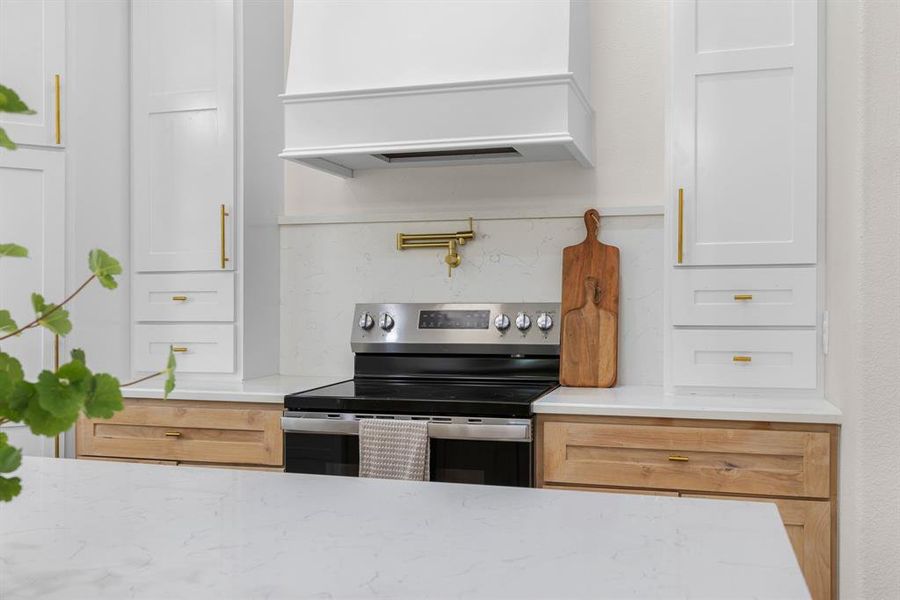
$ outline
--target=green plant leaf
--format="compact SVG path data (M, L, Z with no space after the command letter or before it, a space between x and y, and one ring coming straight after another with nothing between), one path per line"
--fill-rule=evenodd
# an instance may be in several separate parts
M74 418L81 411L85 397L85 392L76 385L72 385L67 381L63 381L54 373L44 370L39 375L36 385L39 406L45 411L60 419ZM77 362L73 362L66 365L81 364Z
M55 305L51 304L46 304L42 295L33 292L32 297L32 304L40 324L44 327L52 332L61 336L67 335L72 329L68 311L63 308L55 309Z
M84 407L84 414L91 418L102 418L107 419L112 417L114 413L124 408L119 380L109 374L101 373L93 376L92 390L88 395Z
M24 406L24 415L22 420L35 434L51 437L66 431L72 427L77 419L78 413L58 417L41 407L36 384L24 381L16 386L13 397L13 403L18 406Z
M31 110L19 96L15 91L5 86L0 85L0 112L4 112L24 114L35 114L35 111Z
M57 374L60 380L64 380L70 385L77 385L91 378L91 371L85 365L85 363L79 360L74 360L63 365L58 369Z
M0 128L0 147L5 148L9 150L15 150L17 147L15 143L10 139L3 128Z
M20 362L14 357L6 353L0 352L0 372L8 374L10 376L12 383L16 383L24 379L24 372Z
M7 478L0 475L0 502L9 502L21 492L21 481L19 477Z
M16 384L22 380L24 376L21 365L17 359L7 354L0 352L0 416L17 422L21 420L22 416L21 411L16 409L12 404L13 394Z
M0 310L0 333L12 333L18 330L18 326L12 318L10 312L7 310Z
M118 275L122 273L122 268L119 262L104 251L100 249L92 249L89 254L89 267L91 271L98 279L102 286L108 289L116 289L117 283L113 276Z
M172 346L170 346L170 350L167 361L166 367L164 371L166 378L164 385L164 400L167 400L169 395L175 388L176 379L175 379L176 361L174 351Z
M21 464L22 458L22 454L20 450L8 444L8 436L4 433L0 432L0 473L10 473L18 469Z
M0 257L21 257L23 258L28 257L28 249L18 244L10 243L0 244Z
M30 397L30 387L34 385L21 380L14 383L11 394L4 399L0 401L0 416L5 417L14 422L21 422L25 420L25 413L29 405Z
M86 365L86 359L85 352L79 348L75 348L70 353L73 361L79 361Z

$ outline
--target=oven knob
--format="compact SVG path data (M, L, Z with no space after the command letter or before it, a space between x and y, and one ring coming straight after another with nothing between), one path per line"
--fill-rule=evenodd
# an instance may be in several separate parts
M543 312L538 315L536 322L537 326L540 330L545 332L550 330L553 326L553 320L549 313Z
M517 316L515 321L517 329L524 332L528 330L531 326L531 320L529 316L524 312L520 312Z
M505 314L500 313L495 319L494 324L495 328L500 331L505 331L510 327L511 323L509 317Z
M395 322L392 316L387 313L382 313L379 319L379 326L382 330L386 331L390 331L394 326Z
M361 329L366 330L371 329L374 325L374 320L368 312L364 312L361 316L359 320L358 325Z

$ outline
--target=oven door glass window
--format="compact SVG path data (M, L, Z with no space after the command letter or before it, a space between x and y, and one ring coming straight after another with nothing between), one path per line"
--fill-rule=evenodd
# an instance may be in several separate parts
M431 444L431 478L435 481L526 487L531 486L531 443L484 441L432 439Z
M330 475L358 476L359 468L359 440L357 436L304 433L300 434L286 434L285 439L286 471L291 472Z

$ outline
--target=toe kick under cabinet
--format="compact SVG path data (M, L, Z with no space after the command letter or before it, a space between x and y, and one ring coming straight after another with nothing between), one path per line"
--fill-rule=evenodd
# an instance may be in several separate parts
M538 415L536 433L536 485L546 488L771 502L776 504L814 600L836 598L837 466L838 425L829 425L681 419Z
M280 422L282 408L281 404L257 404L228 402L126 399L125 408L110 419L89 419L82 417L77 424L76 458L88 459L215 467L247 468L282 471L284 462L283 438Z

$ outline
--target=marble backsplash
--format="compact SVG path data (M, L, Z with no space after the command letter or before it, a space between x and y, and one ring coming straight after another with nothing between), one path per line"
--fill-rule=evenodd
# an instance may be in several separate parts
M352 373L353 360L349 340L356 302L560 302L562 248L584 239L584 224L581 218L475 220L477 239L461 249L462 263L448 279L441 249L398 251L395 247L396 232L455 231L466 225L462 222L351 223L286 225L281 228L281 338L280 373L291 375L344 375ZM663 283L663 216L644 216L612 216L603 218L601 240L620 247L619 385L658 385L662 383Z

